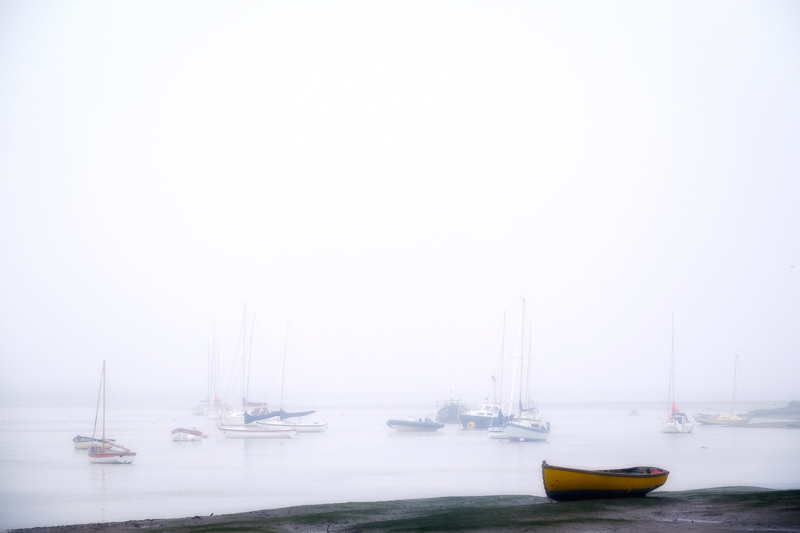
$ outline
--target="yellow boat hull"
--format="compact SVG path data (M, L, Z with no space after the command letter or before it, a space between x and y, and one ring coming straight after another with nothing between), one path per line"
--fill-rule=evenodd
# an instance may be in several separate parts
M543 461L542 468L545 491L549 498L556 501L569 501L591 499L635 497L643 497L649 492L663 485L667 480L669 472L663 469L655 467L636 467L612 470L583 470L552 466Z

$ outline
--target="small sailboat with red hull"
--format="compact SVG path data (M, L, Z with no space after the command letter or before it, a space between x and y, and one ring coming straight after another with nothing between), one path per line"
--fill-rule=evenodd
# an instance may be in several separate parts
M131 451L130 449L110 439L106 439L105 431L106 427L106 385L105 360L103 364L101 379L102 391L102 437L99 442L95 442L88 450L87 454L91 463L100 464L128 464L132 463L136 456L136 452ZM98 411L99 407L100 402L98 402Z

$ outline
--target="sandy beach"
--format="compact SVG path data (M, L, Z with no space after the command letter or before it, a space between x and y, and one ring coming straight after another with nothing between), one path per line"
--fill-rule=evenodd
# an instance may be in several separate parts
M512 496L460 497L304 506L232 514L36 528L12 530L19 533L76 533L129 531L178 532L402 532L406 531L427 532L451 531L500 532L544 530L559 533L592 531L597 532L712 532L743 531L800 532L800 490L778 491L746 487L734 487L682 492L657 492L645 498L561 503L554 503L542 497Z

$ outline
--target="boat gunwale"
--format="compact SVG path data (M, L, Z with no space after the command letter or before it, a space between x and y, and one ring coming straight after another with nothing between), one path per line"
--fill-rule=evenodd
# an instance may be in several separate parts
M582 474L588 474L615 477L644 478L652 478L670 475L668 470L650 466L639 466L620 469L594 470L578 469L574 468L554 466L543 462L543 474L545 469L565 471ZM650 473L642 472L622 472L625 470L632 470L635 469L655 469L659 471Z

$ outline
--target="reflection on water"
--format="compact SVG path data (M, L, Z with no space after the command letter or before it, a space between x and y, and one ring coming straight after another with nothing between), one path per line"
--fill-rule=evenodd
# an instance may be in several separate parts
M672 473L663 490L681 490L736 485L800 489L800 432L790 430L698 427L691 435L668 435L660 432L663 405L636 405L639 416L628 416L632 406L598 405L552 406L543 410L553 429L548 442L512 442L490 439L485 431L468 431L451 424L433 434L398 433L385 425L388 419L408 416L408 409L388 410L348 409L321 411L330 428L324 433L302 433L291 439L225 439L211 420L191 414L190 410L133 409L115 413L115 438L139 454L132 465L91 465L84 451L74 450L71 438L90 430L94 412L65 409L15 409L13 413L0 413L0 495L0 528L10 528L215 514L306 504L466 495L525 494L544 496L540 465L545 458L550 464L587 468L609 468L640 465L664 467ZM195 427L210 435L200 443L172 441L170 431L176 427ZM35 442L36 456L30 453Z

